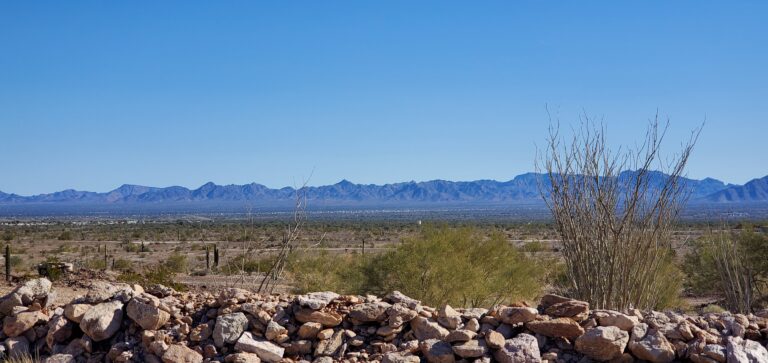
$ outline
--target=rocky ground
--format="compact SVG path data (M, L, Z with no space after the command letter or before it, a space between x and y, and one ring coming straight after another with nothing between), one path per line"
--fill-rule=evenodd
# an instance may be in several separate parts
M767 362L768 315L710 314L695 316L671 312L591 310L587 303L553 295L544 296L536 308L523 304L486 309L431 308L396 291L382 298L371 296L340 296L329 291L302 295L261 295L240 289L225 289L219 292L178 292L160 285L144 287L99 280L88 281L69 302L63 302L48 279L35 279L23 283L0 300L2 356L11 358L29 354L49 363L74 362L319 362L519 362L661 362L688 361L705 363L730 362Z

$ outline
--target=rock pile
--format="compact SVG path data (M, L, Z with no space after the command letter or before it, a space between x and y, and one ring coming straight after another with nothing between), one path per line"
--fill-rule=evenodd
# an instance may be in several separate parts
M90 362L180 362L189 363L212 362L243 363L274 362L379 362L384 363L449 362L660 362L689 361L699 363L768 362L768 352L764 345L768 336L766 316L731 314L684 315L672 312L591 310L587 303L553 295L545 296L537 308L521 304L483 309L478 308L456 309L449 306L431 308L398 292L380 298L373 296L342 296L328 291L297 296L256 294L242 289L227 289L218 294L177 292L161 285L148 287L94 281L85 295L63 306L52 306L54 291L49 280L38 279L27 282L0 300L2 356L13 358L27 354L38 355L45 363Z

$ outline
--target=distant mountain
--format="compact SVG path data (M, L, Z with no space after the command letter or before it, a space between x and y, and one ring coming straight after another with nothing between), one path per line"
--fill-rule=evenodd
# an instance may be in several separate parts
M742 186L734 185L719 191L713 193L706 198L707 200L715 202L757 202L768 201L768 176L766 176L761 178L752 180Z
M374 185L357 184L344 180L332 185L308 187L306 191L307 198L316 205L333 206L419 205L442 203L473 203L480 204L518 202L523 203L541 203L541 197L538 186L539 177L546 187L548 183L547 175L526 173L507 181L481 180L465 182L456 182L441 180ZM32 196L22 196L0 192L0 205L93 205L152 205L180 203L252 203L257 206L290 205L295 197L295 188L272 189L260 184L253 183L244 185L219 185L209 182L196 189L174 186L161 188L135 185L123 185L116 189L105 193L71 190ZM727 185L721 181L710 178L700 179L682 179L690 189L692 202L731 202L768 201L768 176L750 182L743 186ZM660 172L653 171L650 180L652 185L661 185L669 176ZM630 179L636 175L637 171L625 171L620 174L619 179Z

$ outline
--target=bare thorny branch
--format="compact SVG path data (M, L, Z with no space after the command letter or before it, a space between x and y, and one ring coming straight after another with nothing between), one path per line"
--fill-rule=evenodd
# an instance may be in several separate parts
M295 189L295 200L292 218L291 222L286 226L276 258L269 270L265 273L257 290L260 293L272 293L277 285L284 272L288 258L295 247L295 243L298 239L306 220L307 195L306 194L308 181L305 181L301 187Z
M701 129L695 129L681 151L667 166L660 163L659 153L669 122L660 127L658 114L649 124L644 142L636 148L614 151L607 144L605 126L595 126L585 113L580 126L567 146L562 143L559 128L551 119L546 151L537 155L537 170L540 174L539 187L547 206L551 211L563 244L562 248L572 292L575 297L588 301L598 308L653 307L658 301L659 279L656 273L669 258L671 227L687 199L690 190L683 182L683 171ZM669 176L663 177L652 169L656 167Z

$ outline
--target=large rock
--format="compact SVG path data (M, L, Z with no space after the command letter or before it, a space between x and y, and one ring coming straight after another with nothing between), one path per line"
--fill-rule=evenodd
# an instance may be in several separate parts
M265 336L268 340L277 341L281 336L285 336L288 332L286 328L282 326L273 320L270 320L267 325L265 332Z
M629 340L629 334L615 326L608 327L598 327L587 330L585 334L577 338L575 342L575 346L577 351L595 360L602 361L607 361L621 356Z
M110 282L97 280L91 282L87 293L82 301L91 304L104 302L110 300L124 290L120 286ZM134 291L126 286L129 290Z
M48 321L48 316L40 311L35 311L31 312L22 312L14 316L7 316L3 321L3 332L10 337L15 337L20 335L30 329L38 323Z
M210 321L211 322L200 324L192 329L189 335L189 340L199 342L208 339L212 335L214 322Z
M635 325L639 323L638 318L617 312L608 311L606 312L601 312L601 316L599 316L597 320L599 325L604 326L613 326L617 327L622 330L629 332Z
M419 316L411 320L410 324L415 336L418 340L422 341L430 339L437 339L441 340L445 338L449 333L449 331L438 324L437 322L429 320L423 317Z
M479 358L485 356L488 352L488 348L484 340L470 340L466 342L458 345L454 345L452 349L455 354L463 358Z
M399 303L402 304L410 309L417 310L421 309L421 302L418 300L409 297L403 294L399 291L394 291L385 297L385 300L393 304Z
M328 339L324 339L318 342L315 351L315 356L332 356L336 355L336 354L343 343L343 338L344 334L343 330L336 330Z
M420 342L420 348L423 355L429 363L455 363L455 357L451 344L437 339L428 339Z
M135 322L145 330L156 330L163 326L167 322L170 317L169 313L159 308L160 304L159 300L155 297L151 295L145 295L143 296L136 296L132 299L131 299L126 308L126 312L129 318Z
M569 318L555 318L557 319L545 320L537 320L526 323L526 327L533 332L539 334L550 337L562 337L570 339L574 339L580 336L584 333L584 329L576 322Z
M523 333L512 339L507 340L502 348L495 351L494 354L494 358L500 363L541 363L541 358L537 340L535 337L529 334Z
M315 292L303 295L297 296L296 301L300 306L308 308L314 310L319 310L325 308L330 302L339 297L339 295L333 292Z
M322 324L313 322L308 322L301 325L297 333L300 339L315 339L322 328Z
M342 323L342 316L336 312L330 311L314 310L307 308L299 308L294 311L294 316L296 320L302 323L313 322L319 323L326 327L335 327Z
M15 293L19 295L24 305L30 305L34 300L45 299L51 290L52 285L51 281L46 278L39 278L37 279L29 280L16 289Z
M409 308L403 303L396 303L387 309L388 321L389 326L395 328L401 327L404 324L409 322L417 316L418 312Z
M503 347L506 343L504 336L500 333L493 330L489 330L489 331L485 333L485 340L488 346L493 349L499 349Z
M24 304L22 300L22 296L15 292L13 292L5 296L4 296L0 302L0 314L7 315L11 314L16 307L23 306Z
M529 307L503 307L498 309L497 313L497 317L504 323L512 325L529 322L535 320L538 315L538 311L536 309Z
M162 358L163 363L200 363L203 361L203 357L197 352L183 345L179 344L173 344L163 353Z
M672 362L675 358L675 349L664 336L662 333L655 329L649 329L647 324L641 323L634 326L629 344L629 348L633 355L638 358L654 363L665 363Z
M768 350L759 343L753 340L743 339L739 337L728 337L726 342L727 356L727 363L768 363Z
M353 306L348 315L350 318L363 323L383 321L387 318L387 310L392 305L382 302L375 302L373 303L364 303Z
M218 347L222 347L226 344L235 343L248 326L248 319L243 313L240 312L217 316L215 327L212 334L215 346Z
M117 301L106 302L96 305L87 310L83 316L79 325L82 331L89 337L96 342L108 339L119 330L122 322L123 314L123 302Z
M261 360L270 363L278 362L282 359L285 349L271 342L264 340L256 340L250 332L245 332L240 336L235 345L235 350L237 351L257 354Z
M81 322L82 318L87 311L93 306L89 304L67 304L64 309L64 315L70 320L78 324Z
M439 324L451 330L456 329L461 325L462 321L461 314L454 309L449 305L445 305L438 309L438 316L437 320Z
M589 312L589 304L586 302L575 300L570 300L551 305L545 310L545 314L554 317L567 317L579 321L585 320Z
M71 337L73 328L73 323L71 322L62 315L57 315L49 322L48 327L48 331L46 337L46 343L50 350L55 344L64 343Z

